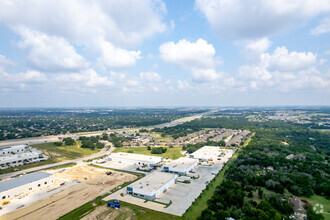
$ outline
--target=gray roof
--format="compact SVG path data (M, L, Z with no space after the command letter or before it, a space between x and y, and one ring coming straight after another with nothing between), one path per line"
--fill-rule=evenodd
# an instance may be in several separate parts
M0 188L1 192L9 190L32 182L46 178L52 175L52 174L47 173L43 172L36 172L29 174L25 175L15 178L11 179L6 181L0 182Z

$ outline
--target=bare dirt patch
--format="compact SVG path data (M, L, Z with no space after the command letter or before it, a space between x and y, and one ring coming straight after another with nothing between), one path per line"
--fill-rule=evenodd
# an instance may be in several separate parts
M90 167L85 165L68 168L64 172L54 174L58 183L60 183L64 179L78 180L81 182L71 187L42 200L37 201L29 206L20 209L16 211L0 217L0 219L42 219L47 216L47 220L57 219L63 215L91 200L110 191L112 189L126 182L134 180L138 177L130 174L119 172L115 172L111 175L105 175L108 170ZM52 173L56 171L48 171Z
M127 220L136 219L136 214L130 209L126 207L122 208L121 208L117 210L113 208L110 208L105 205L103 206L97 207L94 211L90 213L86 216L81 219L84 220L95 220L114 219L118 219Z

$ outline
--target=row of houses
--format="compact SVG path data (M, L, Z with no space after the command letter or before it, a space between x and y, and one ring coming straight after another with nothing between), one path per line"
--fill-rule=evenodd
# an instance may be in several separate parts
M226 144L227 147L232 146L236 146L236 147L240 146L241 143L243 139L247 137L248 134L250 134L250 131L246 130L242 130L244 131L240 131L229 140Z

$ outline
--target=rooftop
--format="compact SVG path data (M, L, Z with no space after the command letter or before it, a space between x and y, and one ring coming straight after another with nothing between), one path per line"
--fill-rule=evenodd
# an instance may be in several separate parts
M14 161L22 159L23 160L29 158L39 157L40 153L41 154L43 153L40 151L33 151L31 152L27 152L18 154L2 156L0 158L0 163L11 162L9 161Z
M177 176L178 175L174 174L159 172L153 172L153 173L131 184L130 187L143 190L146 191L151 192L158 189L173 179L177 177Z
M11 179L6 181L0 182L0 186L1 192L9 190L26 184L31 183L35 181L43 179L48 177L52 175L51 174L43 172L36 172L29 174L25 175L15 178Z
M197 159L188 158L184 157L182 157L169 163L163 166L169 167L167 168L171 169L175 169L184 170L188 168L198 161Z
M220 151L220 148L219 147L211 146L205 146L192 153L193 156L194 154L194 157L205 157L210 156Z
M109 155L110 159L111 157L115 157L125 159L140 161L153 162L157 161L157 162L162 160L162 157L146 155L130 153L124 153L120 152L122 153L113 153Z
M0 147L0 152L2 150L6 150L10 149L14 150L14 149L27 147L27 145L16 145L12 146Z

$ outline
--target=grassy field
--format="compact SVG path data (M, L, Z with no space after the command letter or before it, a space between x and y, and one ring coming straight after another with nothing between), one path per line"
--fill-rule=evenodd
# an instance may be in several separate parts
M124 147L122 148L118 148L114 151L112 152L124 152L133 151L133 153L142 154L147 155L160 156L164 158L177 159L180 157L185 156L180 153L181 150L182 152L182 148L180 147L167 148L167 150L165 153L161 154L151 154L151 152L146 148L148 147Z
M100 150L98 149L93 150L86 148L81 148L81 142L77 140L75 145L67 146L57 146L53 144L55 143L48 143L32 145L30 146L36 148L43 151L48 156L56 162L58 162L79 158L93 154L98 152Z
M161 137L161 132L152 132L153 135L159 135L159 137L154 137L153 140L156 141L163 142L165 143L173 140L174 139L170 136Z
M123 202L121 202L121 207L126 207L133 211L136 217L137 218L131 218L129 219L148 220L156 220L154 219L164 220L181 219L180 217L172 215L165 213L152 210L142 207L134 205L129 203ZM127 219L126 217L125 219Z
M324 197L319 195L314 195L310 197L301 197L299 198L305 199L313 206L317 204L323 205L323 209L324 211L323 215L325 218L325 220L330 220L330 200L328 200Z

